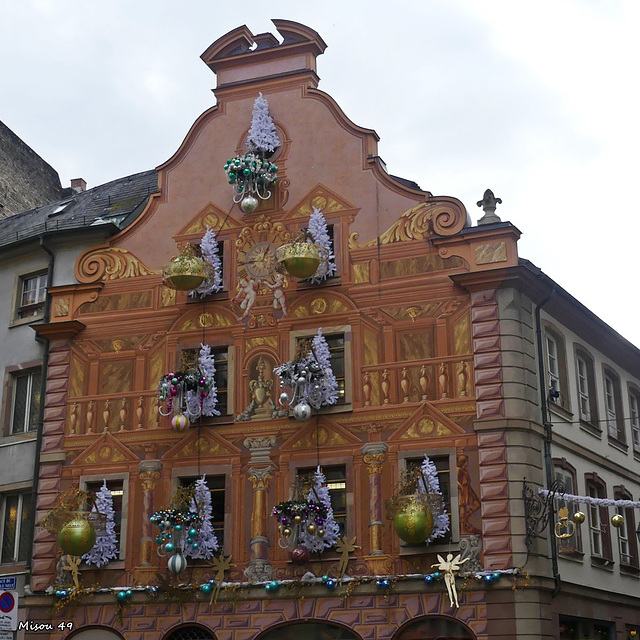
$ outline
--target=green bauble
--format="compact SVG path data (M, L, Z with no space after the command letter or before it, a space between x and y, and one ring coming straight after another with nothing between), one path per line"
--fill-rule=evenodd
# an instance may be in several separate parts
M394 517L394 525L397 535L404 541L410 544L421 544L430 536L433 531L434 525L434 519L430 510L426 509L422 503L413 496L408 496L401 511Z
M94 546L96 539L96 532L91 523L82 518L75 518L64 525L58 535L58 543L65 553L74 556L81 556L90 551Z

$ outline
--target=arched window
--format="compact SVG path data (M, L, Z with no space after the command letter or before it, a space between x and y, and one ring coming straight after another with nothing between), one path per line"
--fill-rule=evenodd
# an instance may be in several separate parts
M398 634L394 636L394 640L475 640L476 636L463 624L451 618L441 617L430 617L411 622L403 627Z
M205 628L200 626L191 625L187 626L181 627L171 632L164 640L215 640L215 636Z
M343 627L322 622L302 622L278 627L268 631L263 635L258 636L259 640L298 640L303 637L306 640L360 640L360 637L350 630Z
M68 636L70 640L122 640L122 635L109 629L102 627L88 627L84 628L81 628L77 630L72 634Z

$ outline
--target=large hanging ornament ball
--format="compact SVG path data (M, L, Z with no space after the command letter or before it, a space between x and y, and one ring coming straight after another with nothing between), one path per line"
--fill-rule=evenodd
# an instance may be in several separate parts
M252 213L258 208L259 202L255 197L250 195L246 195L240 202L240 206L241 210L245 213Z
M207 268L203 260L199 256L195 255L195 249L191 244L187 244L178 256L174 256L168 264L163 269L163 283L170 288L182 291L187 291L198 288L207 278Z
M612 526L616 527L617 528L621 528L624 524L624 518L621 514L616 514L612 516L611 521Z
M298 545L291 551L290 556L293 563L298 564L304 564L308 562L310 558L310 553L308 549L301 545Z
M580 511L577 511L577 512L573 514L572 518L575 523L580 524L584 523L586 517L584 513Z
M421 544L430 536L433 531L434 525L434 519L432 513L414 496L408 496L402 509L394 518L394 527L398 536L404 541L410 544Z
M276 252L276 256L281 267L293 277L304 279L312 277L318 268L320 261L320 255L316 244L305 242L296 242L279 246Z
M171 421L171 425L173 430L179 432L184 432L188 428L190 423L189 419L186 415L182 413L178 413L172 417Z
M96 539L96 532L92 524L83 518L76 518L64 524L58 535L58 543L65 553L74 556L81 556L90 551L94 546Z
M168 569L172 574L178 575L184 571L187 566L187 562L183 555L179 553L176 553L169 558L168 563Z
M295 419L299 421L304 421L308 420L311 416L311 406L304 400L295 405L293 409L293 414Z

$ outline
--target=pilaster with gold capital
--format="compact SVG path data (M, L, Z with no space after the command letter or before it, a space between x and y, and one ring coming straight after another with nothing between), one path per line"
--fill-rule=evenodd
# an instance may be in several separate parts
M370 543L371 555L383 554L382 548L382 528L384 524L382 520L382 490L381 477L383 464L386 459L386 455L388 448L386 444L382 442L372 442L364 444L361 450L363 456L363 460L367 466L369 477L369 488L370 496L369 500L370 510L370 521L369 525Z
M142 487L143 502L142 523L142 533L140 541L140 566L151 566L151 562L153 547L153 528L150 519L153 514L153 497L155 486L160 477L161 462L158 460L144 460L139 463L139 477Z

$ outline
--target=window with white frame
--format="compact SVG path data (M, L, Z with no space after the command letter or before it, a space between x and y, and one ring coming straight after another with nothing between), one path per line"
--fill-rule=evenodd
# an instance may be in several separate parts
M624 421L622 418L621 403L620 382L618 376L607 368L604 373L604 385L605 407L607 428L609 437L615 439L618 443L626 444Z
M598 504L588 504L588 513L589 531L591 546L591 555L593 559L600 562L604 561L613 562L609 522L608 507ZM607 492L606 485L603 480L594 473L587 473L585 477L587 496L597 499L605 499Z
M615 506L616 513L622 516L624 520L622 526L617 529L618 539L618 544L621 564L627 568L631 568L637 570L639 568L638 548L636 536L635 519L634 508ZM615 500L632 500L632 494L623 486L614 487L614 496Z
M47 271L25 275L19 278L16 308L16 318L21 319L39 316L43 313L46 296Z
M119 559L124 559L126 546L125 540L126 536L127 510L128 497L127 486L128 482L126 477L111 477L106 479L107 487L111 493L113 501L115 530L117 542L117 548L119 552ZM84 490L96 493L103 487L105 479L92 476L92 477L84 479L81 485Z
M636 391L632 389L629 394L630 419L632 432L634 450L640 453L640 394Z
M2 524L0 535L1 556L0 560L1 564L10 564L27 561L29 533L28 529L31 512L31 490L17 493L9 493L1 495L1 511L0 516Z
M580 418L588 422L591 422L590 397L590 392L589 385L588 366L586 361L580 354L577 358L577 381L579 400Z
M10 421L10 433L15 434L36 431L39 415L41 396L41 368L29 370L25 370L12 373L10 381L11 390Z
M546 336L547 358L549 387L555 391L560 392L560 370L558 358L558 343L555 337L547 332Z
M602 524L600 516L600 506L593 504L589 504L589 524L592 555L600 557L603 555L602 534ZM587 486L588 495L593 498L600 498L599 492L597 487L590 482Z
M546 363L546 390L548 395L550 407L561 407L567 411L569 408L568 404L567 383L567 367L564 338L557 332L550 329L546 329L544 339L544 352Z

